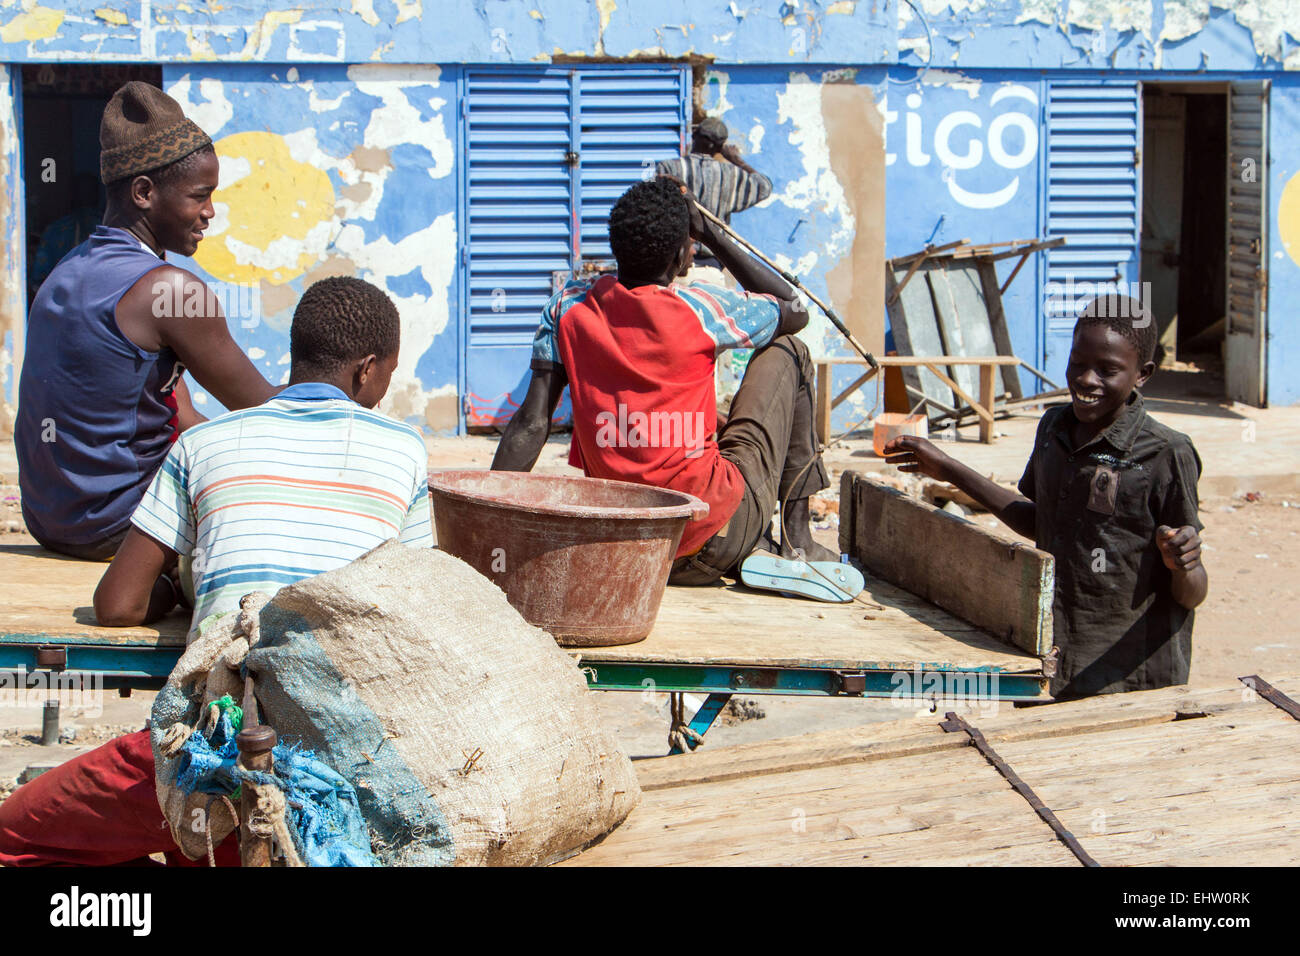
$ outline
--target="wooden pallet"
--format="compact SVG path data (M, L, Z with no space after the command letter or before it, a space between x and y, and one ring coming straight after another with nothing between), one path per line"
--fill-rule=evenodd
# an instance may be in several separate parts
M970 745L967 735L942 730L936 717L880 724L637 762L644 798L627 822L605 840L564 865L840 864L845 865L1081 865L1076 858L1000 774ZM958 709L1101 865L1295 865L1300 862L1300 722L1241 684L1207 688L1173 688L1018 710L1004 704L992 715L984 704ZM1300 699L1300 677L1264 677L1285 694Z

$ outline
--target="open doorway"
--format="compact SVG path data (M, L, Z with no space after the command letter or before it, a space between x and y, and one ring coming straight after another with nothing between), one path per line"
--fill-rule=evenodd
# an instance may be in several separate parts
M102 218L105 196L99 177L99 127L103 111L111 95L127 81L142 80L161 87L161 67L128 65L97 66L44 64L23 66L22 81L23 140L28 306L48 273L67 252L86 239Z
M1227 260L1228 86L1221 83L1149 83L1143 85L1142 198L1142 249L1141 274L1160 333L1156 359L1161 369L1147 391L1166 398L1221 400L1226 394L1224 360Z

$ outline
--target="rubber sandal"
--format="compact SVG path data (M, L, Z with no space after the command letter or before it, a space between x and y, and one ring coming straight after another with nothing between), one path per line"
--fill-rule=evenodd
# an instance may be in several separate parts
M785 558L767 552L756 551L743 560L740 567L741 582L750 587L806 597L830 603L848 603L865 588L865 581L861 572L850 564L830 561L808 562Z

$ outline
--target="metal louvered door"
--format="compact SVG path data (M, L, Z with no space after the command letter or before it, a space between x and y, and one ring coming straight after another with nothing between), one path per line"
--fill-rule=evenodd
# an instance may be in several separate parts
M1231 83L1229 90L1227 116L1229 163L1227 190L1225 382L1228 398L1261 408L1265 403L1265 339L1267 319L1267 232L1264 226L1267 207L1267 109L1269 81Z
M682 155L690 79L688 71L680 68L639 69L585 70L577 74L580 133L580 187L581 257L588 266L611 261L606 221L613 203L636 180L652 177L656 162Z
M507 420L521 398L528 379L529 349L540 311L551 295L553 271L571 269L576 253L573 232L576 171L570 155L575 117L570 70L467 71L462 95L465 156L462 268L467 333L465 411L466 426L494 425Z
M681 66L466 70L462 95L462 140L465 145L462 266L466 332L464 419L468 427L505 425L521 401L529 379L530 349L542 309L559 282L575 273L597 271L610 263L605 223L612 203L632 183L652 173L656 161L681 154L685 134L690 72Z
M1048 83L1045 107L1046 136L1043 219L1047 237L1066 236L1066 245L1045 251L1044 290L1043 368L1048 376L1063 381L1076 317L1088 298L1111 291L1139 297L1141 181L1139 139L1142 126L1140 83L1099 81L1088 83Z

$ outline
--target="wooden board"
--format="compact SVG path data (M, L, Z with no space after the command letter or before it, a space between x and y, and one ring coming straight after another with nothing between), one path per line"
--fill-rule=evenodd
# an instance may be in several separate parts
M846 470L841 481L840 549L858 559L868 571L1029 653L1044 656L1051 650L1054 562L1052 556L1027 545L1006 540L977 525L886 486L874 476Z
M873 579L864 598L879 606L833 605L728 586L667 589L654 631L645 641L631 645L581 650L585 660L793 666L909 671L917 664L928 670L977 669L1019 674L1041 674L1042 662L886 582ZM0 546L0 580L7 582L0 603L0 635L45 635L51 642L184 647L189 617L178 611L152 627L104 628L95 626L90 599L106 565L66 559L34 546Z
M1043 662L884 581L871 577L862 598L879 607L868 607L861 603L828 604L745 589L735 585L667 589L652 633L641 643L601 648L581 648L584 662L614 661L725 664L907 671L918 665L927 670L976 669L1039 675Z
M92 602L95 589L108 566L107 562L89 562L60 556L35 545L0 545L0 581L4 582L0 598L0 635L47 635L63 643L89 643L183 647L189 624L189 614L177 610L153 626L122 628L103 628L95 624Z
M978 271L980 291L986 304L990 331L994 344L994 350L997 354L1010 356L1014 354L1008 330L995 263L988 260L977 260L975 267ZM1002 369L1003 386L1013 400L1021 398L1022 394L1018 368L1007 366Z
M856 865L1080 865L1024 800L969 744L966 734L942 732L937 717L880 724L636 762L644 798L627 822L602 842L565 865L851 864ZM1172 688L1027 709L967 709L963 714L1102 865L1296 865L1300 858L1300 723L1238 684L1211 688ZM1292 697L1300 697L1300 677L1263 677Z

